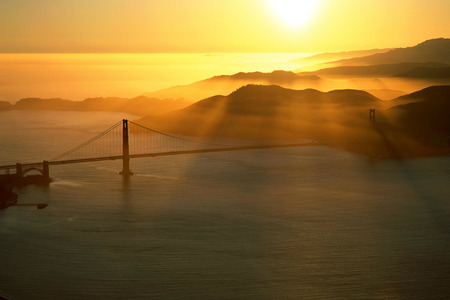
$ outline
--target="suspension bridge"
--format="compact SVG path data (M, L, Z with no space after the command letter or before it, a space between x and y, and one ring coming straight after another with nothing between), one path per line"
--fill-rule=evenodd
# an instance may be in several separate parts
M271 144L249 145L241 145L235 146L215 144L207 141L196 141L172 135L154 130L134 122L127 120L122 120L106 130L82 144L51 159L39 162L27 163L19 163L0 166L0 178L13 178L20 179L27 184L27 179L33 184L33 178L42 182L50 182L50 166L103 161L121 159L123 163L121 174L125 176L129 176L133 174L130 168L130 159L138 158L164 156L187 154L232 151L310 146L317 146L317 143ZM33 171L38 172L38 175L26 176Z

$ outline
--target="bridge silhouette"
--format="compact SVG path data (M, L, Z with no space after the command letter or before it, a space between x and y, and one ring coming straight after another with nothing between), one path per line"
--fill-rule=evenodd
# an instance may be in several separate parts
M38 177L42 180L50 182L50 166L81 163L115 160L121 159L123 163L121 174L125 176L129 176L133 174L130 168L130 159L135 158L153 157L188 154L232 151L262 149L281 148L312 146L316 146L320 144L316 143L267 144L251 145L223 145L212 143L208 141L197 141L179 137L151 129L137 123L124 119L109 128L91 139L74 148L59 155L51 159L40 162L28 163L19 163L8 165L0 166L0 177L7 177L26 178L29 173L36 170L41 175L33 175Z

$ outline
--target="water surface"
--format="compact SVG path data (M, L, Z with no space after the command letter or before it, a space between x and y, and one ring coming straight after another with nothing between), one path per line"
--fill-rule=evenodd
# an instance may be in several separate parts
M12 207L0 212L0 295L12 299L189 299L210 298L257 299L287 298L326 299L444 299L450 297L450 259L448 255L450 248L450 161L449 157L396 161L370 161L366 157L322 146L202 154L131 160L131 167L135 175L127 180L117 174L121 169L121 161L59 166L52 166L50 172L54 180L48 188L33 186L16 189L21 203L45 202L50 205L44 210L22 207ZM52 157L88 139L128 115L116 113L45 112L41 114L13 111L1 113L0 159L6 163Z

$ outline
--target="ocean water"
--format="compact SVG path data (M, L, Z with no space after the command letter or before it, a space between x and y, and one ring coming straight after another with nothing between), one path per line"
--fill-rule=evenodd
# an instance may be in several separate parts
M184 155L162 158L131 159L131 168L135 174L127 180L119 175L121 161L51 166L50 173L54 180L49 187L29 186L15 190L21 203L49 203L43 211L30 207L12 207L0 212L0 295L9 299L448 299L450 295L450 199L450 157L394 161L372 161L363 156L323 146ZM9 111L0 113L0 163L12 163L48 159L83 142L123 118L134 118L120 113L40 112Z

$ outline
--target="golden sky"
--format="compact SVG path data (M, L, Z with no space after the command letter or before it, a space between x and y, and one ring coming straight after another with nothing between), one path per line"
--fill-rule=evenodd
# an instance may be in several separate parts
M270 0L62 0L0 0L0 52L7 53L124 53L251 52L317 52L413 46L425 40L440 37L450 37L450 0L317 0L317 7L303 24L291 26L280 16ZM288 12L302 9L288 7Z

